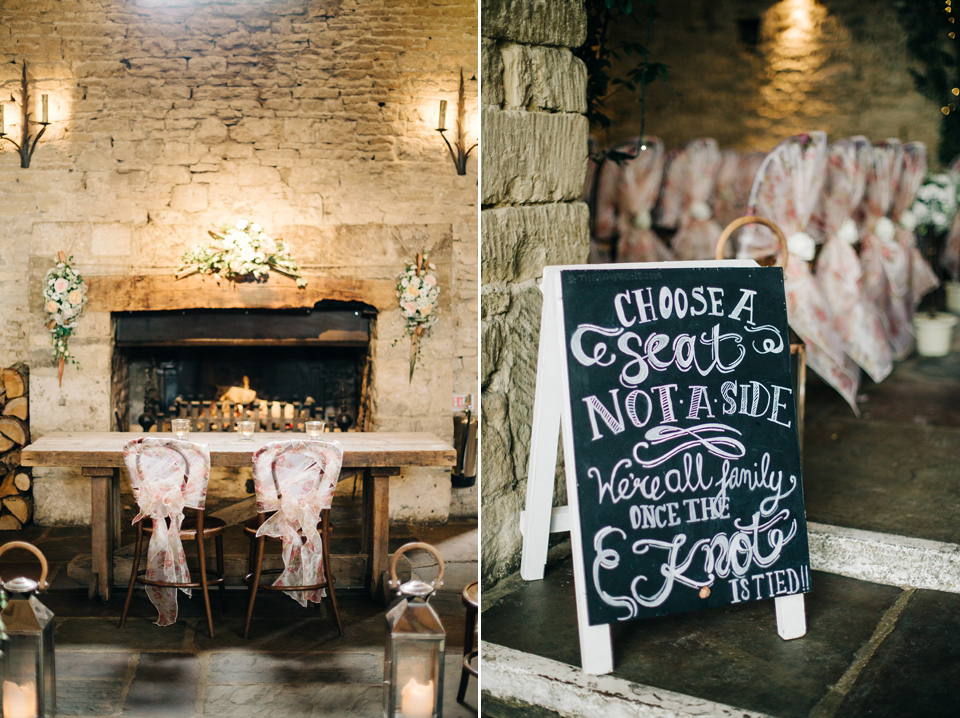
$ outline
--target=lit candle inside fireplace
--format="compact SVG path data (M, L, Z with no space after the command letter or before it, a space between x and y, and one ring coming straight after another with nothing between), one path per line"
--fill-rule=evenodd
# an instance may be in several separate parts
M47 124L48 120L48 95L44 93L41 97L41 104L42 122Z
M37 697L35 684L29 681L21 685L12 681L4 681L2 686L3 700L3 717L8 718L35 718L37 714Z
M438 130L445 130L445 119L447 104L447 100L441 100L439 109Z

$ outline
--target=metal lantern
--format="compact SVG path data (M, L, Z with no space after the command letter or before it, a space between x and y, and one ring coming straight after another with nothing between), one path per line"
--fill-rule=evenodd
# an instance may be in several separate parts
M437 614L427 600L442 583L444 561L435 548L425 543L413 542L402 546L393 556L390 570L391 578L389 585L404 599L387 612L387 634L384 665L384 718L441 718L442 711L444 656L446 634ZM416 578L400 585L396 572L397 559L405 552L417 548L426 550L436 558L439 568L438 577L430 585Z
M2 652L2 705L4 718L41 718L56 713L53 613L33 595L38 590L45 589L48 566L45 557L34 545L14 540L0 547L0 555L11 549L20 548L34 553L41 565L41 574L38 582L24 576L0 581L0 585L7 595L5 607L0 612L3 634L0 644Z

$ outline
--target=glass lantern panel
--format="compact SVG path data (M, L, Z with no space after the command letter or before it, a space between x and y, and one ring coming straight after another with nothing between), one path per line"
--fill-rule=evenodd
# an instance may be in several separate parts
M54 638L54 624L52 620L46 627L43 632L43 682L45 687L44 694L44 712L51 715L56 713L56 684Z
M37 687L39 670L41 645L40 636L9 635L4 643L3 664L2 702L4 718L36 718L38 714L38 704Z
M393 697L388 715L392 718L432 718L437 715L441 704L442 688L442 671L444 651L444 642L392 636L391 693Z

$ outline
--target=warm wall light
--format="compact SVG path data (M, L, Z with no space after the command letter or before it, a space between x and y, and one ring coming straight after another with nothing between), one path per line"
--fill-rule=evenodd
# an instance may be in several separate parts
M458 175L465 175L467 158L472 150L477 147L477 142L464 151L466 143L465 126L465 97L463 73L461 68L457 104L457 113L456 128L457 138L453 146L444 134L447 128L445 124L447 103L444 99L440 101L438 124L437 130L441 135L447 145L449 151L457 170Z
M47 94L41 95L40 109L41 121L31 120L30 103L28 87L26 62L24 61L22 69L21 86L21 104L20 139L19 143L6 134L3 113L3 107L0 103L0 139L9 142L15 146L20 156L21 168L28 168L37 143L50 123L48 113L49 102ZM41 125L35 136L30 136L30 124ZM2 145L0 145L0 152L2 152Z

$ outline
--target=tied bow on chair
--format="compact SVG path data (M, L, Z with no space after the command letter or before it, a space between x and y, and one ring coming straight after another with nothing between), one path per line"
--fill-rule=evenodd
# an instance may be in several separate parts
M153 521L153 532L148 546L146 576L147 580L177 583L190 582L190 574L180 536L184 508L186 504L181 481L170 482L169 473L182 477L184 473L182 467L167 463L163 469L154 471L143 477L139 490L139 501L140 511L133 523L148 517ZM147 596L159 612L157 625L164 626L173 624L177 621L178 607L175 588L146 585ZM180 588L188 596L192 596L190 588Z
M339 467L332 466L328 460L326 467L312 457L307 464L288 464L287 457L281 456L274 461L272 467L278 486L285 486L285 491L278 491L279 509L257 530L257 537L268 536L281 539L284 570L273 585L278 586L307 585L324 582L322 538L316 528L320 512L331 507L336 483L317 480L330 470L339 473ZM323 588L310 591L290 591L285 593L305 607L308 601L318 602L327 594Z

